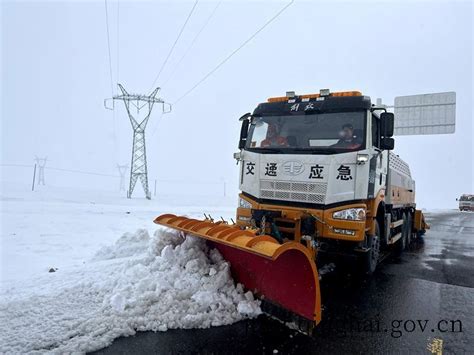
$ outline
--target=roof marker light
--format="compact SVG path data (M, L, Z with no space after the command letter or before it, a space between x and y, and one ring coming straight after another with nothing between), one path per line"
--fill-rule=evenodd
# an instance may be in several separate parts
M271 103L274 102L281 102L288 101L289 98L294 99L298 98L301 99L309 98L310 99L315 99L322 98L330 96L331 97L343 97L358 96L362 96L362 93L358 91L353 91L333 92L331 93L329 89L321 89L319 94L308 94L296 96L294 92L292 91L286 93L286 96L278 97L273 97L268 99L267 102Z
M330 90L328 89L321 89L320 92L320 96L329 96L330 94Z

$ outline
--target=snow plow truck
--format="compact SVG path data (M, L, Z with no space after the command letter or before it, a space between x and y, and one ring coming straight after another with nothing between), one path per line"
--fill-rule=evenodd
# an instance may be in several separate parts
M321 321L322 311L317 261L319 254L341 254L356 257L361 271L370 274L374 272L382 252L393 250L400 252L415 238L429 228L421 211L415 208L415 184L408 165L394 153L394 134L417 134L450 133L453 110L452 93L406 96L395 102L395 115L379 102L373 105L370 98L356 91L332 93L325 89L316 94L298 95L289 91L285 96L271 98L240 118L241 122L239 151L233 155L239 164L240 192L235 224L208 218L201 220L168 214L157 217L155 223L207 240L211 247L216 247L230 263L234 279L261 298L263 310L286 322L291 322L303 331L308 332ZM429 115L435 111L439 113L438 125L446 123L443 127L433 129ZM397 109L402 119L395 128Z

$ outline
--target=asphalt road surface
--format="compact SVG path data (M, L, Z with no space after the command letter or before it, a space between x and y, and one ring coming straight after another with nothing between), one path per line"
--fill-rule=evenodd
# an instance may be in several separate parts
M474 353L474 213L453 211L428 214L427 218L432 227L423 238L415 243L399 257L392 256L385 259L371 279L362 279L348 276L346 270L334 272L324 276L321 286L323 309L323 319L312 337L297 332L266 316L226 326L200 330L170 330L166 332L141 332L132 337L120 338L107 348L96 353L107 354L154 353L158 354L201 353L209 354L232 353L286 354L291 353L402 353L449 354Z

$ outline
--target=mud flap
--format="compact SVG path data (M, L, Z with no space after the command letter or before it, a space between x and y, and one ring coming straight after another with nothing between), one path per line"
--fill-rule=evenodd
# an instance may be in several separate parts
M228 225L222 222L215 222L198 220L167 214L158 217L153 221L157 224L181 231L207 240L209 245L218 249L225 259L229 261L234 279L260 298L312 322L316 325L321 321L321 305L319 279L315 263L309 250L301 244L293 241L281 244L269 235L256 235L255 231L243 230L234 225Z
M415 210L414 217L414 224L413 226L417 233L421 235L425 233L427 229L430 229L430 225L425 221L425 219L424 215L421 210Z

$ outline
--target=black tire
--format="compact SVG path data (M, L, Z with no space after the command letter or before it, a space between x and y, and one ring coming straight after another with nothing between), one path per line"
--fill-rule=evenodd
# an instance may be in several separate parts
M417 233L414 231L413 224L413 215L412 213L408 213L408 242L407 249L411 243L415 241L417 237Z
M395 251L397 254L401 254L407 247L409 243L409 237L410 239L409 231L408 218L406 213L403 213L402 219L403 219L402 229L401 233L402 235L400 239L396 242L395 247Z
M370 249L365 254L363 258L362 270L364 274L369 275L373 274L376 269L379 260L380 252L380 229L379 225L377 221L375 221L375 235L371 236L367 236L367 247Z

